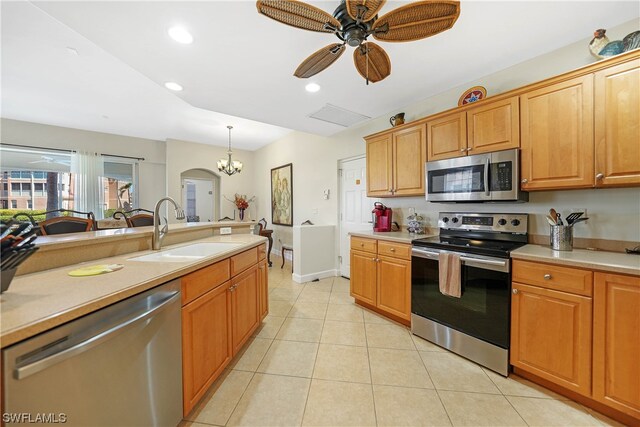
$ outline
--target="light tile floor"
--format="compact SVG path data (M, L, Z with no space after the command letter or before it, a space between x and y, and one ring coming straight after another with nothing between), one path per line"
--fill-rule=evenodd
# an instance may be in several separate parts
M260 329L214 384L208 394L183 423L181 427L230 426L501 426L583 426L620 425L615 421L519 377L505 378L411 334L407 328L355 305L349 294L349 281L342 278L331 278L302 285L292 282L290 264L280 270L277 258L269 272L270 312Z

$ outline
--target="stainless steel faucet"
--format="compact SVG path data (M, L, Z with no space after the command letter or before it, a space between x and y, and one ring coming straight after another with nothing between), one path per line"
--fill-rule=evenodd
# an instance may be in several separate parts
M168 222L160 230L160 207L164 201L168 201L174 205L176 219L181 220L185 218L185 214L183 209L180 206L172 197L166 197L159 200L156 204L154 211L154 230L152 240L152 250L160 250L163 239L168 230ZM166 217L165 220L166 223Z

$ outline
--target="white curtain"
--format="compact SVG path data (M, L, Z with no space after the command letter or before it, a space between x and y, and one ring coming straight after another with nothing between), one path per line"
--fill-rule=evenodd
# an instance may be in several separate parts
M71 172L74 176L74 210L85 212L93 212L97 220L103 218L104 204L104 190L102 180L104 173L104 162L102 156L95 153L78 151L72 154L71 168Z

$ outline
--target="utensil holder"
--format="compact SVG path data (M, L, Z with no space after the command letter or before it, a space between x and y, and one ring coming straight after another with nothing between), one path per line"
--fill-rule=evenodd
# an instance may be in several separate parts
M571 251L573 248L573 227L568 225L554 225L550 227L550 243L552 250L561 251Z

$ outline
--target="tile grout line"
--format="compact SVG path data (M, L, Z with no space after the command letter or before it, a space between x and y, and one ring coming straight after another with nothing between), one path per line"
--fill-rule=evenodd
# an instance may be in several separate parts
M503 398L505 399L524 423L528 426L530 425L525 419L524 417L517 409L504 393L502 390L488 374L485 370L485 369L481 367L482 371L485 375L498 390Z
M325 317L323 320L322 327L320 332L320 336L317 349L313 367L311 374L311 377L309 381L309 385L302 414L302 417L300 421L300 426L303 423L306 412L309 399L310 392L311 386L313 382L313 376L315 372L318 356L319 351L322 337L322 334L324 330L324 326L326 321L326 311L325 313ZM333 280L332 282L332 289L333 287Z
M377 414L376 407L375 398L374 383L371 365L371 359L369 349L366 322L365 322L364 326L365 338L365 342L366 346L368 363L371 382L371 388L374 414L374 418L376 426L378 426ZM364 320L364 312L363 314L363 322Z
M417 352L420 359L434 388L433 388L440 403L446 414L448 419L451 426L455 425L454 424L448 411L439 393L439 391L424 360L421 355L413 338L413 333L411 339Z

